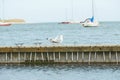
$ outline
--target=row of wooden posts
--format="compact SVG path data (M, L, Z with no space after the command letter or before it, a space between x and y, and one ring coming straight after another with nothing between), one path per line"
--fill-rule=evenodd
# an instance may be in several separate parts
M4 64L15 63L19 64L22 63L28 63L32 64L37 63L37 64L52 63L75 63L79 64L77 63L84 64L84 63L91 64L106 63L106 64L110 63L119 64L120 60L120 46L75 46L77 47L73 46L72 47L68 46L67 47L65 46L54 46L50 47L1 47L0 50L0 62L1 64L4 63L2 64L6 63Z

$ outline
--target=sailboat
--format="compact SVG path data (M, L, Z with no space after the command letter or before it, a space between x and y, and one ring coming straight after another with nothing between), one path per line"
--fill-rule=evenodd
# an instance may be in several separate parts
M73 17L74 19L74 3L73 5L74 1L72 0L71 1L71 19L69 21L67 18L67 9L66 12L66 21L61 22L61 24L77 24L81 22L79 21L74 21Z
M0 26L10 26L12 24L5 22L4 18L0 21ZM2 0L3 6L4 4L4 0ZM3 14L4 16L4 12L2 14L3 18L4 17ZM2 10L3 12L4 10L5 9ZM4 9L4 6L3 7Z
M99 22L97 21L95 21L94 12L94 1L92 0L92 17L90 18L88 18L84 21L79 23L83 24L81 25L85 27L86 27L99 26Z
M66 20L62 22L59 23L62 24L70 24L74 21L68 20L68 15L67 17L68 11L66 7L65 16ZM73 3L72 4L72 20L73 18ZM73 0L71 1L73 2Z

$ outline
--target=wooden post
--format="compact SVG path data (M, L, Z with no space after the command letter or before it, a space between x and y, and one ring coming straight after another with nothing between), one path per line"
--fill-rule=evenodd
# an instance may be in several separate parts
M91 52L89 52L89 59L88 63L90 66L91 58Z
M44 59L43 52L41 53L42 61L44 61Z
M7 51L6 54L6 63L8 60Z
M103 52L103 60L106 61L105 52Z
M82 62L84 62L84 52L82 52Z
M20 52L18 52L18 58L19 64L21 60L20 57Z
M77 63L79 59L79 55L77 51Z
M94 58L94 62L96 62L97 58L97 53L95 52Z
M49 53L47 51L47 59L49 62Z
M56 59L55 56L56 58L55 53L56 52L53 52L53 58L54 62Z
M11 63L12 61L12 51L11 53Z
M61 59L61 55L59 51L59 62Z
M32 51L30 54L30 61L32 61Z
M73 55L73 51L72 53L72 61L73 63L74 56Z
M37 53L35 51L34 61L38 60L36 59Z
M66 61L68 61L68 53L66 51Z
M111 61L111 52L109 52L109 61Z
M116 50L116 63L118 66L118 54Z

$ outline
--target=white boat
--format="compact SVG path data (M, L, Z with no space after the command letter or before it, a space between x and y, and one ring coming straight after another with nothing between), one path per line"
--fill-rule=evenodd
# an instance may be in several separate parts
M54 38L47 39L52 43L62 43L63 41L63 35L58 35L60 36L57 36Z
M12 24L4 22L0 22L0 26L10 26Z
M83 25L82 26L88 27L95 26L99 26L99 22L94 20L95 21L91 21L91 19L89 18L87 19L83 22L79 22Z
M95 21L94 14L94 5L93 0L92 1L92 18L88 18L84 21L79 23L83 24L81 25L87 27L95 26L99 26L99 22L97 21Z
M2 12L3 19L0 21L0 26L10 26L11 24L4 21L4 15L3 17L4 13L5 12ZM4 6L4 0L2 0L3 5L1 6L4 8L3 4ZM2 9L2 11L4 11L4 9Z

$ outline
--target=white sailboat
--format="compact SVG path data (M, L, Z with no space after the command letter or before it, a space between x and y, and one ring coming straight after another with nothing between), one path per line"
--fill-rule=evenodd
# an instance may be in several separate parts
M95 21L94 14L94 1L92 0L92 18L88 18L83 22L79 22L83 25L81 26L88 27L95 26L99 26L99 22L97 21Z
M10 26L12 24L5 22L4 17L4 0L2 0L2 5L3 3L2 8L3 6L2 13L3 19L1 19L0 24L0 26Z

